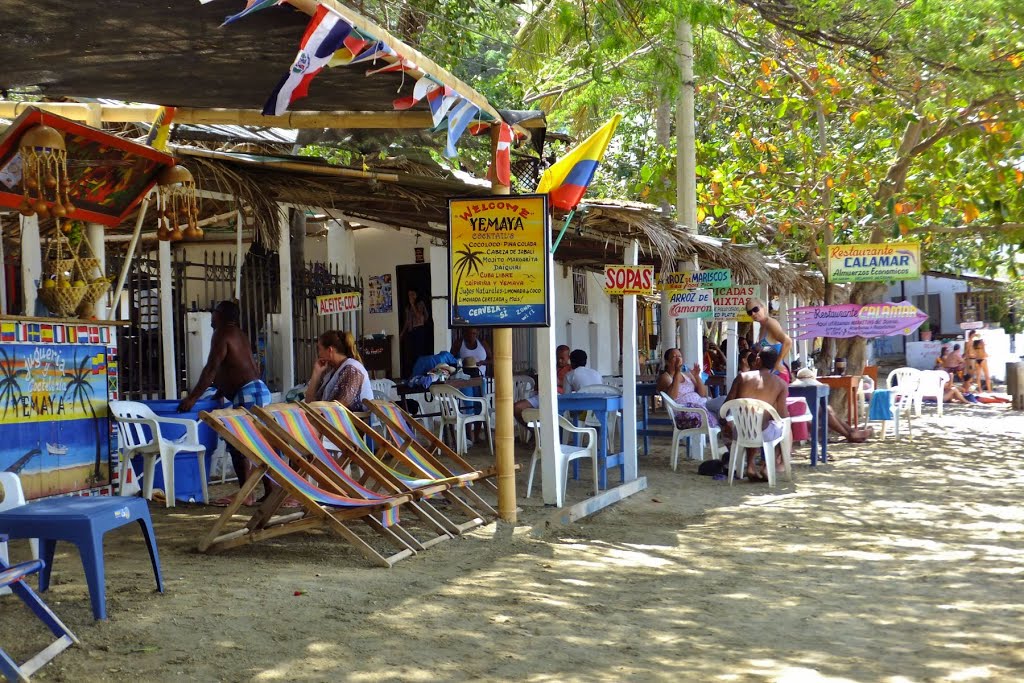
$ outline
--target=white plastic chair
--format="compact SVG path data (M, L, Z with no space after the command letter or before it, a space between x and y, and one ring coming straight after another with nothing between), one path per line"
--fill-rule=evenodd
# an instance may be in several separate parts
M159 417L145 404L129 401L109 401L110 411L117 423L119 446L119 481L123 481L131 460L135 456L140 454L144 457L143 494L147 500L152 500L154 472L157 461L161 463L164 482L166 507L175 507L174 482L174 459L180 453L197 456L204 503L209 501L205 457L205 446L200 443L198 437L198 423L193 420L181 418ZM185 426L186 432L182 437L174 440L161 436L160 424Z
M623 378L620 376L604 375L602 378L602 383L608 386L619 388L620 390L623 386Z
M916 397L914 401L915 409L915 416L920 417L922 413L923 398L935 398L937 407L937 417L943 417L943 402L946 384L950 381L950 374L943 370L926 370L921 372Z
M577 393L584 394L594 394L622 396L622 389L604 384L596 385L582 386ZM621 418L621 411L615 411L607 415L608 432L608 441L609 445L615 442L615 437L617 433L617 426ZM599 428L601 424L599 419L594 415L592 411L588 411L584 420L584 426L590 427Z
M909 439L913 440L911 420L919 395L920 383L922 372L914 368L904 367L891 371L887 378L887 384L890 394L890 407L894 420L894 437L900 439L901 421L905 418ZM883 440L886 435L887 420L882 420L880 435Z
M0 491L4 495L0 503L0 512L1 512L27 504L24 495L19 476L11 472L0 472ZM6 541L0 541L0 558L6 566L10 566L7 543ZM38 539L29 539L32 559L39 559ZM0 591L0 595L10 594L11 590L7 587L2 587Z
M513 375L513 401L516 402L531 397L536 391L536 384L533 378L527 375ZM529 435L529 430L516 421L515 428L517 437L522 441L528 441Z
M582 435L581 442L585 441L585 445L563 444L556 444L556 471L564 483L561 494L556 502L557 507L562 507L564 500L564 493L568 483L568 466L573 460L590 457L593 467L593 476L594 496L598 495L599 472L597 438L597 430L591 427L577 427L564 417L558 416L559 425L565 432ZM523 420L534 430L535 446L530 462L526 497L530 498L537 463L542 458L539 410L530 408L523 411Z
M731 485L734 477L743 467L745 460L744 448L761 448L764 454L770 487L774 487L776 482L775 447L784 441L790 422L781 418L773 406L761 400L745 398L728 401L721 407L721 414L733 424L734 438L730 454L729 473L729 484ZM778 438L766 442L763 431L765 414L783 425L783 432ZM791 458L788 450L783 447L782 452L785 472L788 479L792 480Z
M467 448L465 427L470 424L483 423L485 427L491 455L494 453L492 435L491 418L487 399L483 397L471 397L452 387L442 384L435 384L430 387L430 392L438 401L441 413L440 426L438 430L438 437L443 439L444 429L450 425L455 427L456 437L456 450L461 456L466 453ZM462 412L462 407L464 403L480 405L480 412L476 414Z
M868 421L870 401L875 389L875 384L873 379L868 375L862 375L857 386L857 398L859 406L859 415L863 416L863 422L866 427Z
M676 402L666 392L660 392L663 404L673 425L671 466L673 470L677 469L680 442L685 438L687 442L688 452L692 452L691 438L699 437L702 442L706 439L711 449L712 458L716 458L728 449L723 445L719 445L718 437L721 431L719 427L711 427L707 410L699 407L684 406ZM675 417L677 413L689 413L699 417L699 426L687 429L681 429L677 427ZM703 461L703 450L701 450L702 457Z
M398 399L397 389L395 383L389 379L375 379L370 381L370 385L376 399L392 402ZM377 397L379 391L380 398Z

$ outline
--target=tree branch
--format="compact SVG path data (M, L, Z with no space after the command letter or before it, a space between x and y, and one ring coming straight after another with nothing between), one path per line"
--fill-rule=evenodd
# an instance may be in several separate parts
M929 225L913 228L909 231L916 234L937 233L941 233L961 235L972 234L995 234L1010 233L1024 231L1024 223L1009 222L996 225L974 225L970 224L961 226Z

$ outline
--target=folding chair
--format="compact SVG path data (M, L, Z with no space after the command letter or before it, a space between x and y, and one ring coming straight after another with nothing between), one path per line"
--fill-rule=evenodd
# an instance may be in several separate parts
M415 550L390 528L399 522L399 506L412 500L411 496L398 496L370 501L349 497L338 487L327 490L309 482L304 477L311 474L315 476L321 473L285 443L260 429L255 417L243 409L225 409L200 413L200 418L255 465L253 470L230 505L226 508L209 533L199 544L199 551L215 552L286 534L320 528L327 528L346 540L368 559L379 566L390 567L400 560L414 554ZM243 529L221 534L222 530L267 473L279 487L257 508ZM401 549L390 556L382 555L348 527L345 523L354 520L365 522L384 539ZM298 501L304 511L273 517L288 496Z
M387 482L383 493L365 486L346 471L329 452L321 437L321 431L311 423L309 415L297 404L274 404L263 408L255 407L251 410L262 421L262 425L303 455L322 471L322 477L342 489L350 496L370 501L378 501L412 491L403 491ZM419 540L403 524L394 526L392 530L404 532L406 541L418 551L454 537L447 527L454 526L449 520L447 525L441 519L443 515L419 501L411 501L407 505L417 518L421 520L434 535L424 541ZM347 447L328 438L330 446L343 453Z
M423 470L405 453L339 403L325 401L299 404L306 410L314 424L333 445L344 447L343 454L348 459L340 464L352 463L362 470L364 481L376 481L380 486L392 485L402 492L415 494L418 499L440 495L469 517L469 521L448 529L461 533L484 523L480 515L497 516L497 512L488 504L465 488L471 481L458 477L424 476ZM377 446L376 452L368 445L367 438Z
M2 649L0 649L0 673L9 681L28 682L33 674L50 661L58 654L73 645L79 644L79 640L60 620L47 605L29 586L25 579L29 575L39 572L44 566L43 561L36 559L10 567L4 562L0 560L0 587L8 587L38 617L57 639L23 664L19 665Z

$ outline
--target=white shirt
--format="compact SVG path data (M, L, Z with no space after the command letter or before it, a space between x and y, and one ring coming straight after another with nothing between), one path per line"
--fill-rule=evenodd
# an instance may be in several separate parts
M477 361L477 366L480 367L486 364L487 354L482 342L478 338L475 349L471 349L467 347L465 341L462 342L459 351L459 359L462 360L469 357L474 357Z
M565 393L571 393L578 392L581 388L593 385L599 385L603 384L603 376L597 371L587 367L577 367L568 373L563 381L563 389Z

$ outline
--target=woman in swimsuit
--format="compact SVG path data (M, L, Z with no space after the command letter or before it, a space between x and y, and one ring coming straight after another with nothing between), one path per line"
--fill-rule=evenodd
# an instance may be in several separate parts
M792 378L788 367L783 360L788 357L792 344L791 338L787 335L778 321L770 317L767 307L759 299L751 298L746 301L746 312L756 322L760 324L760 338L755 345L757 349L769 347L774 347L779 356L773 371L788 384Z

